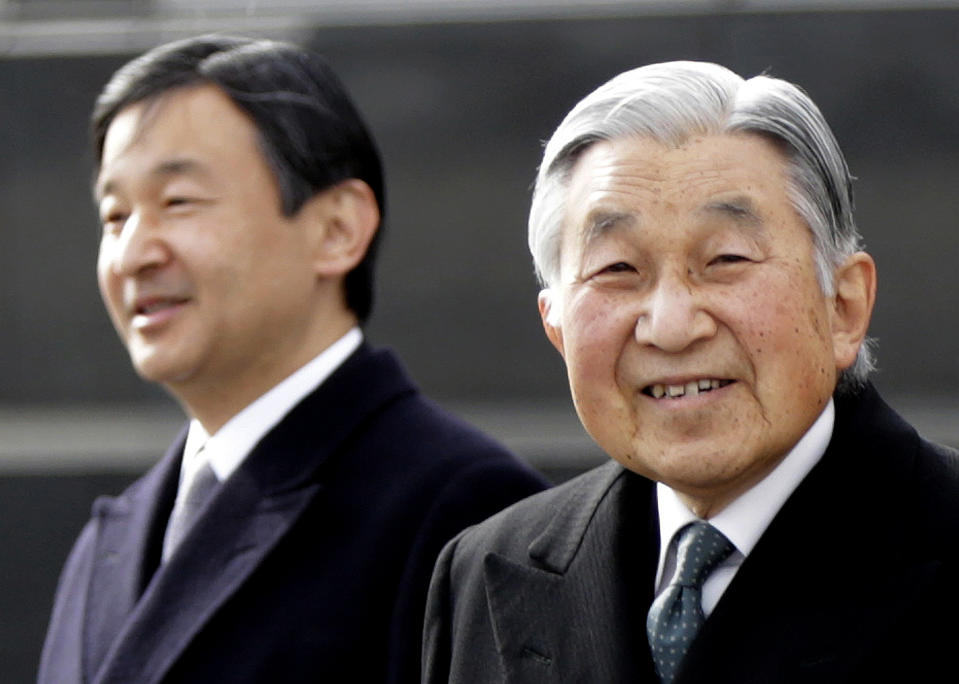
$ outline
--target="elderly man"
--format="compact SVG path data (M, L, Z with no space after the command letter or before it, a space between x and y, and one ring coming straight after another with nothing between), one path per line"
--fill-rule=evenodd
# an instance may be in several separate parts
M368 347L359 326L371 311L374 245L383 212L382 168L372 138L338 79L320 57L288 44L205 36L160 47L122 67L103 90L93 116L98 171L95 192L103 226L98 265L99 286L108 311L139 375L168 389L193 420L157 466L117 498L99 500L64 569L42 658L39 682L139 684L157 682L411 682L419 680L420 633L429 578L439 549L459 531L542 487L540 479L496 444L420 396L393 354Z
M882 401L866 378L872 364L866 337L877 285L874 261L859 249L847 165L822 115L800 88L770 77L743 78L716 64L677 62L644 67L620 74L578 103L549 141L537 180L529 223L529 244L543 285L538 304L547 336L565 360L575 407L586 429L614 460L558 488L518 504L451 541L441 556L431 586L424 655L428 682L736 682L931 681L952 661L959 545L959 460L954 452L926 442Z

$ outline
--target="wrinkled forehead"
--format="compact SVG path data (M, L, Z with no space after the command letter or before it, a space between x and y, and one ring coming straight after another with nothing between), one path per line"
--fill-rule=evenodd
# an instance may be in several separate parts
M745 227L759 227L766 208L773 206L780 208L789 205L786 159L778 148L759 136L746 133L691 137L681 145L665 144L650 138L634 137L598 142L583 152L572 168L567 185L564 226L588 239L634 223L646 213L670 211L727 219Z

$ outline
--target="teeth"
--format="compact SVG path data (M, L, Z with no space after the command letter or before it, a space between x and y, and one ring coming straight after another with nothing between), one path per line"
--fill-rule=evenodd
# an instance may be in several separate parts
M723 386L723 382L718 379L701 379L682 384L668 385L656 384L649 387L647 391L650 395L657 399L663 398L665 396L671 398L677 398L685 396L696 396L702 392L706 392Z

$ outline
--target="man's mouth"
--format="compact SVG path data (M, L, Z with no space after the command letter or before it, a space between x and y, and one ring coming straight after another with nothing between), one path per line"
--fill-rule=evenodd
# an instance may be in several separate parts
M175 307L188 301L182 298L152 298L137 304L133 310L135 315L142 315L147 316L169 308Z
M642 393L657 399L675 399L687 396L694 396L720 388L732 383L733 380L726 379L705 378L680 384L652 384L642 389Z

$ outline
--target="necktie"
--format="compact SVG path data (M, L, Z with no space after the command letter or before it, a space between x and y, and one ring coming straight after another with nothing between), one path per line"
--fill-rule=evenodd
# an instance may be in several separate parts
M665 684L672 682L693 639L705 620L702 608L701 590L705 580L715 567L732 553L734 547L723 534L707 522L698 521L683 528L679 533L677 557L677 570L669 586L653 602L647 617L647 632L655 666L661 680Z
M194 474L183 495L177 497L165 533L162 554L162 561L166 562L172 555L195 521L204 504L213 492L219 482L208 461Z

